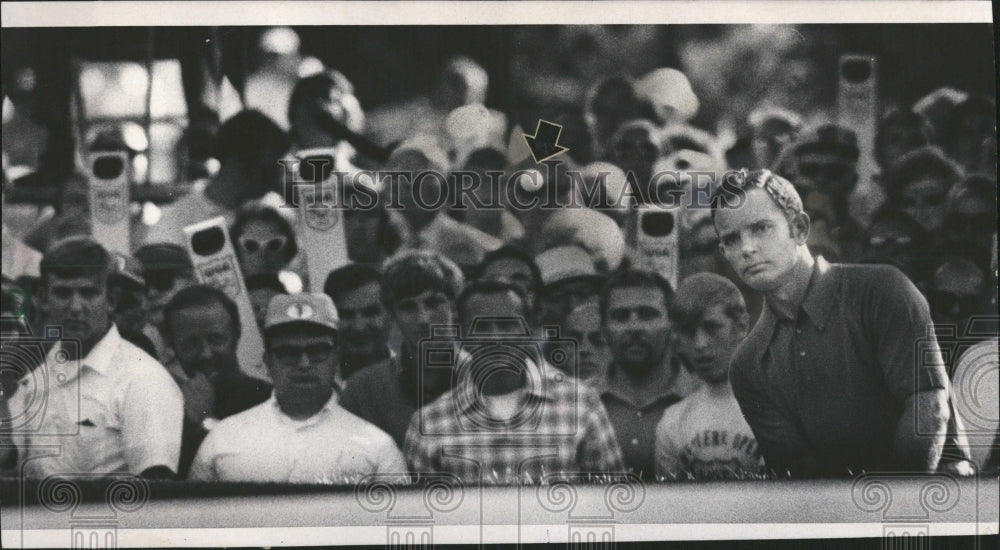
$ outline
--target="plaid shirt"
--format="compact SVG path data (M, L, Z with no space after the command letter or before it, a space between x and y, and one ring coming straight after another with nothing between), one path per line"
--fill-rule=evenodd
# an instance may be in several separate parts
M464 381L431 404L421 408L411 419L403 451L411 470L416 473L452 473L467 482L494 484L534 483L551 474L620 473L624 471L622 455L614 431L598 395L586 385L547 368L545 376L540 376L537 369L531 369L531 377L521 392L521 405L513 417L505 421L490 417L470 382Z

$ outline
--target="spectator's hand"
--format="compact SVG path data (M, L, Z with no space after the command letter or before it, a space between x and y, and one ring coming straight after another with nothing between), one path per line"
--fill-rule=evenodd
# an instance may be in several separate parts
M942 472L956 477L969 477L975 475L975 469L971 462L967 460L962 460L960 461L953 461L943 464L941 468Z
M214 410L214 388L211 382L204 374L199 372L181 386L184 398L185 416L188 421L195 424L200 425L207 417L211 416Z

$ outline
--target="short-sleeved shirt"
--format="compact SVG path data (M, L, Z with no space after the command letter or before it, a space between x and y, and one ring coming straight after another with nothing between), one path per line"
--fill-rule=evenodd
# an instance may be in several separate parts
M763 464L755 438L730 390L723 392L706 384L680 402L667 408L656 430L656 475L671 479L721 479L738 478L746 474L759 472Z
M139 474L153 466L167 466L176 473L180 453L183 416L183 398L180 390L163 366L141 349L122 339L113 324L106 334L87 355L78 361L62 361L64 342L57 343L46 355L44 364L23 378L11 404L11 411L36 411L29 425L23 426L15 436L19 459L23 461L28 476L42 478L50 475L72 473L124 473ZM40 396L46 400L41 410L29 401ZM40 445L56 445L60 449L41 448Z
M429 404L447 390L451 380L444 380L441 386L433 388L423 388L416 372L417 367L405 352L400 352L383 361L362 369L354 374L347 380L339 402L345 409L373 424L390 435L396 442L399 447L403 446L410 420L414 412L422 405Z
M387 434L337 405L335 394L319 412L305 420L292 419L281 411L274 395L270 399L255 407L220 421L207 436L198 451L189 475L189 479L213 481L275 482L351 484L372 473L404 474L408 471L399 449Z
M506 484L539 482L548 474L622 473L624 466L614 430L597 395L592 389L570 377L546 369L543 376L536 370L535 382L525 384L521 391L522 399L513 417L503 420L491 416L469 382L462 383L413 415L407 433L403 454L414 473L452 473L465 482Z
M849 471L895 469L900 463L893 454L894 435L906 400L916 392L948 388L948 378L936 341L927 335L932 323L927 302L902 272L890 266L831 264L818 256L807 290L792 319L782 318L769 303L756 325L737 349L731 364L731 381L735 395L759 443L768 468L783 474L800 458L811 455L818 463L822 474L847 475Z
M636 474L649 479L655 472L654 452L656 427L666 409L689 395L702 383L677 361L672 359L676 375L662 380L654 398L645 403L635 403L620 388L622 384L620 377L625 376L612 364L606 377L593 382L615 430L624 458L626 467Z

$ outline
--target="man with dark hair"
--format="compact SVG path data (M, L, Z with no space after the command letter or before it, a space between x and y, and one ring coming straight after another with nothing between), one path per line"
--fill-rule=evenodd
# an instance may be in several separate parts
M324 293L332 299L337 308L340 318L339 326L341 335L340 358L340 375L345 380L359 370L390 358L392 353L388 346L389 330L389 317L380 295L378 270L370 266L352 263L338 268L329 274L324 285Z
M692 393L700 384L679 362L673 350L671 323L669 308L673 292L668 282L656 272L625 269L612 274L601 292L600 305L602 329L611 348L612 360L605 378L593 381L615 429L628 468L645 479L651 479L654 474L654 443L656 426L666 408Z
M181 393L164 368L153 358L121 337L111 317L119 297L110 282L116 272L112 257L99 243L85 236L55 242L42 258L40 303L48 325L61 328L61 339L48 352L41 368L47 370L48 377L26 376L10 404L12 414L26 413L33 395L45 394L47 398L45 413L32 418L32 424L17 434L19 454L26 476L43 478L55 474L96 474L125 472L153 477L171 477L177 470L181 439L183 404ZM61 452L53 455L42 450L46 443L61 446ZM74 437L54 435L67 433L71 429Z
M945 204L945 215L941 233L941 248L946 250L951 249L968 249L972 252L971 259L986 269L993 253L993 237L997 232L997 183L995 179L976 173L952 187L948 194Z
M119 297L112 319L124 339L134 344L151 356L158 358L156 344L142 331L147 327L145 301L145 281L141 274L142 268L141 263L134 258L114 252L115 273L111 280L113 291L118 293Z
M534 312L537 296L542 288L541 272L531 255L515 245L506 245L498 249L487 253L478 267L477 278L483 280L501 280L518 286L525 295L529 303L529 310Z
M785 476L846 475L850 472L892 470L933 472L938 467L949 426L950 412L948 376L933 336L927 333L932 322L927 302L901 271L889 266L830 264L821 257L814 259L806 245L811 222L792 183L766 170L750 171L729 172L712 198L712 211L722 253L746 284L765 295L766 308L750 334L735 352L730 373L734 393L759 443L768 469ZM917 353L917 342L923 340L927 346L924 354Z
M413 472L419 473L448 472L470 483L522 483L527 480L542 482L545 475L571 473L619 473L622 469L621 453L611 425L597 395L588 386L578 386L574 379L546 371L540 349L526 345L526 316L530 313L528 302L517 286L500 280L474 281L464 289L458 300L459 317L469 346L461 346L455 355L455 386L434 402L418 410L410 420L403 452Z
M940 132L940 142L947 153L953 159L969 173L982 173L995 178L997 166L995 161L996 141L996 107L991 98L981 95L971 95L951 110ZM990 150L994 151L994 155L987 154Z
M962 177L962 168L949 159L938 148L928 146L908 152L890 166L881 182L887 195L887 202L906 213L928 231L933 232L941 228L945 217L945 204L949 191Z
M267 400L271 392L271 386L267 382L248 376L241 371L236 352L241 329L237 306L223 291L203 285L196 285L178 292L164 309L164 327L167 340L173 348L178 361L188 378L181 386L184 397L184 424L179 475L185 477L197 450L203 439L219 420L243 411Z
M908 152L930 144L933 136L933 129L927 119L914 111L899 109L891 109L880 118L878 125L874 147L874 156L881 169L886 170L899 158Z
M353 161L356 149L343 139L348 132L358 133L362 131L364 123L364 114L354 92L353 84L340 72L335 70L327 70L298 80L288 102L288 117L293 150L324 148L333 150L334 162L333 171L353 173L358 170Z
M196 283L193 266L187 252L178 244L159 243L143 246L134 253L135 258L142 264L141 274L145 283L145 305L147 326L142 331L153 343L159 360L179 384L185 380L185 376L176 359L172 346L166 342L164 335L163 310L166 304L180 291Z
M387 434L340 407L334 390L338 338L336 309L327 295L315 293L276 296L269 306L264 332L265 361L275 386L270 399L243 412L222 420L211 430L199 449L191 468L190 478L195 480L297 483L356 483L368 475L376 473L398 474L405 471L405 464L399 450Z
M896 267L909 277L911 281L918 284L924 278L927 259L926 245L931 239L922 226L907 215L889 205L884 205L873 213L871 223L866 234L861 263L886 264Z
M720 479L738 478L759 472L762 462L758 447L750 427L744 419L729 382L728 370L733 351L748 331L749 317L742 295L736 285L724 277L713 273L699 273L682 280L671 308L671 314L677 328L679 355L683 363L695 373L704 383L698 390L676 404L667 408L656 429L656 474L674 479Z
M341 405L349 411L374 424L391 435L399 447L403 445L411 416L419 407L429 404L450 388L451 374L438 369L424 369L424 358L420 356L420 341L432 337L432 328L453 325L455 320L455 303L464 281L461 270L451 261L434 252L409 250L399 253L388 260L383 267L380 288L382 302L403 337L402 346L394 356L359 371L349 378L341 398Z
M857 168L859 149L855 132L849 128L828 122L803 133L791 147L792 157L792 177L805 208L813 222L814 230L811 235L810 246L821 249L828 255L853 259L859 254L862 234L861 226L850 216L850 198L859 179Z
M183 227L218 216L225 216L227 224L233 223L236 210L247 201L264 198L269 193L278 191L283 171L279 161L289 149L289 140L285 132L260 111L245 110L238 113L224 123L215 139L215 156L220 162L219 172L209 181L196 181L187 195L162 208L162 215L156 224L148 227L143 234L136 235L135 241L142 244L169 243L184 245Z

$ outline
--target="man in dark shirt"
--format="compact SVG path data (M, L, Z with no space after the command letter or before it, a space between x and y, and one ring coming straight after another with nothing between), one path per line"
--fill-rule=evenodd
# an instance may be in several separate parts
M172 346L181 367L188 378L181 386L185 411L182 436L179 476L185 478L201 442L219 420L251 408L267 400L273 388L267 382L248 376L241 371L236 355L241 326L237 306L224 292L204 285L196 285L179 291L164 308L164 327L168 342Z
M651 479L655 472L654 452L656 427L667 408L692 393L702 384L679 363L671 345L671 321L669 317L669 306L673 293L669 283L655 272L623 269L610 277L601 294L600 305L602 329L611 349L612 361L606 376L593 382L607 411L622 450L625 466L641 477Z
M389 358L392 354L387 344L389 336L389 322L388 313L380 297L379 286L379 273L376 268L363 264L351 263L332 271L328 276L324 285L324 293L330 296L336 307L339 315L340 347L340 375L345 380L359 370Z
M754 328L736 351L731 364L731 380L737 400L757 438L768 468L783 476L846 475L864 470L935 471L941 458L950 421L949 380L935 339L927 333L932 323L927 302L903 273L889 266L828 264L822 257L814 259L806 246L811 222L792 183L767 171L743 171L727 173L712 200L712 211L722 253L745 283L765 295L766 307Z
M431 328L456 324L456 300L464 282L461 270L452 262L440 254L427 251L410 250L399 253L384 264L380 287L382 301L403 337L401 348L395 356L365 368L349 378L339 404L350 412L372 423L393 437L399 447L403 447L411 416L419 408L429 404L450 388L450 376L441 369L421 369L422 359L419 353L421 340L432 337Z

